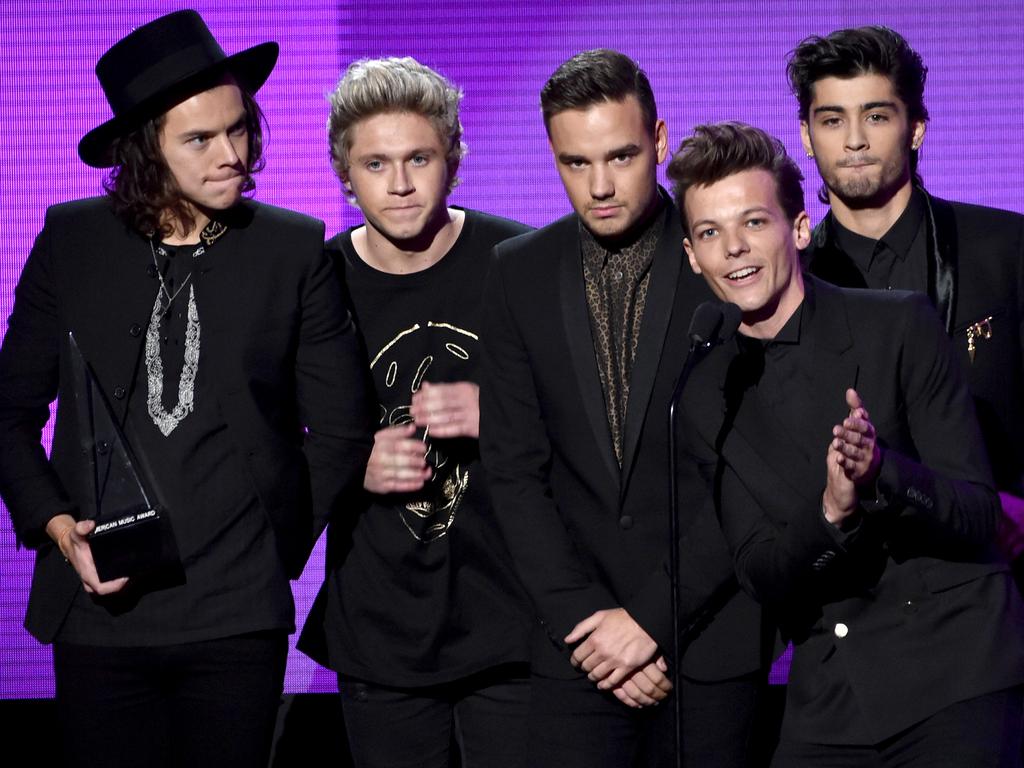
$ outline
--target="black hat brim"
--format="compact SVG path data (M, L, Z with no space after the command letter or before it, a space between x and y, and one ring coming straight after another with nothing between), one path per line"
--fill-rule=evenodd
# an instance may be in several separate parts
M139 103L130 110L117 115L85 134L78 145L78 154L82 161L91 167L104 168L115 164L112 153L114 141L138 128L146 121L164 113L179 103L209 87L224 74L232 75L240 87L250 94L255 94L269 77L279 57L279 45L273 41L254 46L222 59L209 67L168 85Z

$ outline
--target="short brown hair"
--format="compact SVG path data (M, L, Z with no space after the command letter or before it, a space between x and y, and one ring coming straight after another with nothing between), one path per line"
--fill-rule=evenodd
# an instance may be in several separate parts
M805 209L802 184L803 175L780 141L763 130L741 122L730 121L721 123L698 125L691 136L683 140L667 169L667 177L673 181L673 196L682 217L684 229L689 235L689 226L685 210L685 194L688 189L695 186L708 186L739 172L755 169L765 169L775 178L778 202L788 217L793 220Z
M637 63L624 54L610 49L594 49L579 53L558 67L545 84L541 93L541 104L545 127L550 135L550 119L559 113L573 109L581 110L606 101L621 102L632 96L637 97L647 129L653 133L657 120L657 110L652 90L647 76Z

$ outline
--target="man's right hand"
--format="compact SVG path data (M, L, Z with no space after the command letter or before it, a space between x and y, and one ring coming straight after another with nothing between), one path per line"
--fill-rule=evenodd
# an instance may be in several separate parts
M619 684L613 688L612 692L620 702L632 708L638 708L655 705L667 697L673 686L667 676L668 666L663 656L659 656L657 659L637 669Z
M413 437L416 427L413 423L385 427L375 433L373 446L364 477L364 488L372 493L381 494L414 492L422 488L433 472L426 461L427 449L423 441Z
M51 519L46 526L47 533L56 544L67 561L75 570L81 580L86 592L105 595L121 591L128 582L128 578L124 577L103 582L99 579L92 556L88 536L95 527L95 521L89 520L76 522L70 515L60 514Z

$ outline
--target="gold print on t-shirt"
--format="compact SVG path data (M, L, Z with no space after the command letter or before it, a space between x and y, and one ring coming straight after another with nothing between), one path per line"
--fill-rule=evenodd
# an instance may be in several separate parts
M428 428L423 433L427 461L434 469L433 475L416 499L405 504L399 511L400 519L415 540L426 543L443 538L454 523L457 510L470 482L469 471L458 462L451 460L429 436ZM461 361L470 361L472 347L479 339L477 334L449 323L428 321L425 327L417 323L399 332L378 351L369 364L376 378L378 365L385 365L382 385L387 391L408 386L409 397L419 390L424 380L430 381L428 373L435 360L434 354L426 354L414 368L407 362L399 362L404 342L414 342L418 348L426 347L433 350L444 349L451 357ZM381 426L412 423L409 401L390 409L381 403ZM429 344L423 344L421 333L430 333Z

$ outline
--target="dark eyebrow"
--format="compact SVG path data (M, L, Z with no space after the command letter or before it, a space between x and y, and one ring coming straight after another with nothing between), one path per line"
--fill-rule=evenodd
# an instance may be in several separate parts
M872 101L864 104L860 106L860 111L863 112L881 108L887 108L897 110L899 105L894 101ZM813 112L816 116L821 113L833 113L846 114L846 108L840 105L833 105L825 104L814 108Z
M756 214L771 215L771 209L765 206L754 206L745 209L740 213L739 218L743 219L748 217L752 214ZM712 217L706 217L691 223L691 231L696 228L704 225L719 226L717 220Z
M625 155L637 155L640 151L640 147L636 144L630 144L610 150L606 155L607 160Z

